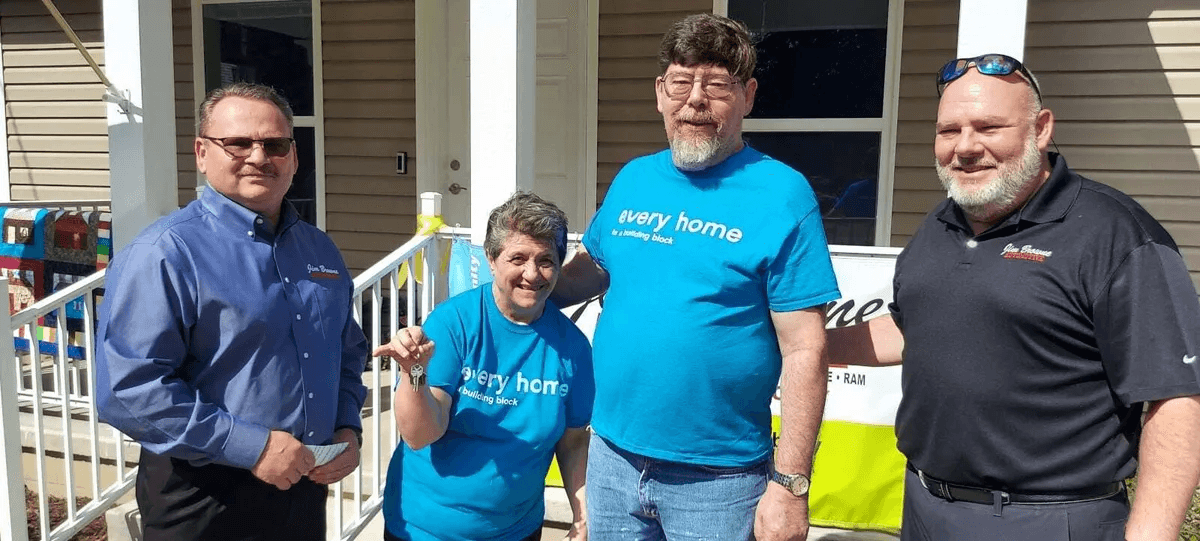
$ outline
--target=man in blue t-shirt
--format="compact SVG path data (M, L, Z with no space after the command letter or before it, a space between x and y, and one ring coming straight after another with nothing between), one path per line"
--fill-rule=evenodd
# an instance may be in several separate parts
M663 74L656 79L657 108L662 113L671 150L632 160L617 176L585 235L583 251L567 264L554 296L564 306L608 291L594 337L596 396L587 478L589 532L592 540L697 538L731 540L803 539L807 534L808 475L825 398L827 378L824 363L824 304L839 297L816 199L804 176L742 143L741 122L753 105L755 52L743 24L715 15L701 13L676 22L664 37L659 57ZM778 383L781 388L782 428L773 465L770 401Z

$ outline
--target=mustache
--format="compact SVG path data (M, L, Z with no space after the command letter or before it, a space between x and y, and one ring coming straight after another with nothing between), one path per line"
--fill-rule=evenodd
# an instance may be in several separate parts
M258 167L250 166L249 165L239 171L239 175L263 175L278 176L278 169L270 162Z
M970 159L963 159L955 157L947 166L951 168L980 167L997 167L996 163L989 160L985 160L984 158Z
M708 112L698 111L690 112L686 110L682 110L675 116L679 121L692 123L707 124L719 124L718 120L715 114Z

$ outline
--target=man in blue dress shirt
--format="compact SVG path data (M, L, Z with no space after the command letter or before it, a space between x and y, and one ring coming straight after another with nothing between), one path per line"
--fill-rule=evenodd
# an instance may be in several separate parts
M136 492L146 540L324 539L326 485L342 479L358 466L364 386L361 381L368 346L362 331L351 315L352 280L335 245L323 232L302 221L284 197L297 167L290 106L272 88L240 82L211 92L201 104L195 148L197 166L211 185L198 200L149 226L117 254L109 268L98 333L97 392L101 418L142 444ZM318 467L307 445L327 444L347 441L348 447L331 462Z

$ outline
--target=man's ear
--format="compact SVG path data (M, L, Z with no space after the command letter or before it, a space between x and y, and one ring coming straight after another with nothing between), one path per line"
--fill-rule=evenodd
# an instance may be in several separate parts
M1045 153L1048 149L1050 145L1054 130L1055 120L1053 112L1049 109L1043 108L1038 114L1035 122L1036 138L1038 147L1040 152Z
M746 101L745 111L744 112L743 117L748 115L752 111L755 99L757 87L757 79L752 78L745 83Z
M655 78L654 84L655 88L656 104L657 110L660 114L664 113L664 103L667 98L665 91L665 84L661 76Z
M204 140L197 136L194 141L194 152L196 160L197 171L202 174L206 173L205 161L207 148L204 145Z

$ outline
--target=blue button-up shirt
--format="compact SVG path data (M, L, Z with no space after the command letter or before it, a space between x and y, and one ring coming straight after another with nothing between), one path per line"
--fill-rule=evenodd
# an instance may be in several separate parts
M188 460L195 465L214 463L252 469L264 449L271 429L289 432L305 444L329 444L337 427L361 427L360 410L366 393L361 378L368 350L364 334L351 315L352 280L336 247L326 234L299 219L291 205L286 202L275 233L265 218L237 204L211 188L196 201L151 225L116 255L107 273L106 294L100 308L97 356L97 395L101 419L138 441L150 452Z

